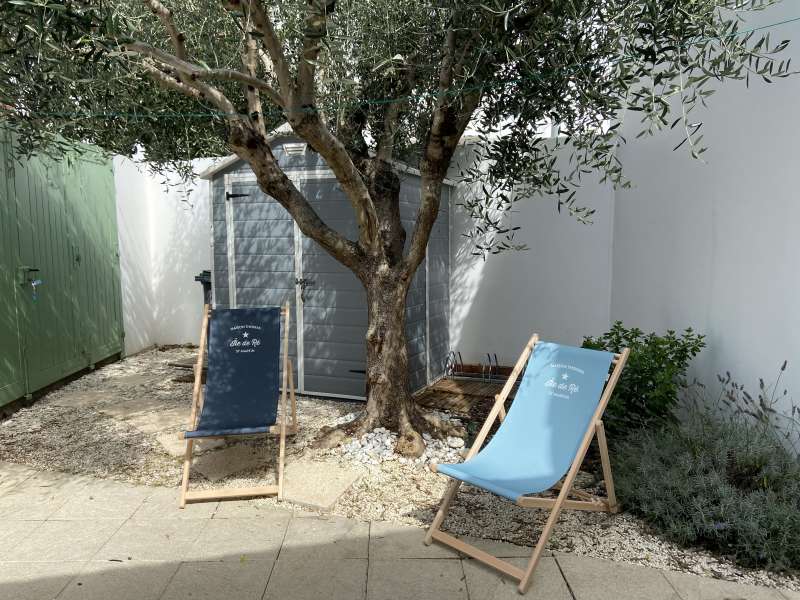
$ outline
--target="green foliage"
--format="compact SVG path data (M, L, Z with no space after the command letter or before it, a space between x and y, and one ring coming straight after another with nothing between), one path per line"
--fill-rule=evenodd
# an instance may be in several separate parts
M775 570L800 569L800 460L783 442L783 434L770 423L755 419L741 412L722 411L706 404L697 403L689 407L681 424L668 424L658 429L637 431L616 448L613 456L615 480L623 507L641 516L656 530L669 539L685 546L701 546L729 557L745 567L764 567Z
M631 353L603 420L615 439L619 439L630 431L650 426L672 418L673 414L689 363L705 346L704 336L696 334L688 327L680 336L670 329L662 337L654 333L645 334L638 328L627 329L620 321L614 323L609 332L597 337L587 337L582 345L587 348L617 352L630 347Z
M392 137L392 157L419 164L438 108L453 131L465 115L480 138L476 167L465 167L461 176L483 191L462 201L476 225L468 234L481 254L515 248L512 204L535 193L557 195L559 208L587 221L592 211L575 205L575 190L587 172L598 171L605 180L625 185L615 148L621 142L619 117L626 109L641 117L643 135L674 127L682 131L693 156L701 156L701 125L692 110L706 103L719 79L780 78L791 72L780 56L788 41L770 42L769 32L746 31L746 15L774 4L774 0L462 0L291 0L259 3L269 15L293 82L303 66L314 66L314 98L301 106L282 106L262 95L260 111L252 110L246 85L219 76L210 80L231 101L235 114L225 114L205 96L191 99L163 86L178 76L171 64L126 48L134 40L171 54L176 52L161 20L143 3L118 0L8 0L0 3L0 122L13 123L22 153L40 149L58 138L93 143L112 152L128 155L143 147L146 159L168 166L193 157L226 154L232 118L264 122L268 130L284 122L286 110L318 113L348 151L367 155L386 132ZM222 69L249 72L242 62L243 47L254 39L262 56L268 52L268 41L247 15L252 1L221 3L217 0L165 0L186 45L186 58L202 73ZM279 85L274 62L260 59L252 73L267 86ZM559 127L558 140L545 140L538 132L548 123ZM561 164L554 159L562 144L571 150L571 159ZM322 19L324 27L308 29L307 24ZM151 78L155 71L163 76L159 86ZM313 49L314 59L306 58L304 47Z

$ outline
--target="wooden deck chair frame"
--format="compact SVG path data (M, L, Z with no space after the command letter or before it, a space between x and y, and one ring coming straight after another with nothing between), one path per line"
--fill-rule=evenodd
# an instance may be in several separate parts
M211 436L207 438L185 438L184 432L178 435L187 442L180 495L180 508L185 508L186 503L219 500L241 499L277 495L278 500L283 500L284 464L286 436L297 434L297 422L296 399L292 363L288 355L289 330L291 321L290 306L288 302L281 307L281 315L283 322L282 345L282 382L280 398L280 421L269 428L269 434L279 434L278 479L277 485L240 488L217 489L198 491L189 491L189 480L195 439L217 439L234 436ZM195 369L192 408L189 423L191 429L196 429L203 404L202 373L207 347L210 313L210 305L204 305L199 351ZM287 425L287 394L291 407L291 425Z
M550 489L558 489L559 493L556 499L524 496L517 497L515 504L522 507L550 509L550 514L525 569L521 569L440 530L442 524L448 513L452 501L463 482L454 478L450 483L442 499L441 505L425 537L425 543L429 545L435 540L479 561L519 581L518 590L520 594L525 594L531 583L533 574L542 556L544 549L562 510L567 509L617 513L619 509L615 493L608 450L602 417L629 355L627 348L613 357L611 371L600 400L565 478ZM506 414L504 404L539 340L538 334L533 334L500 393L496 395L494 404L465 459L469 459L479 452L495 420L503 421ZM596 435L598 443L607 495L606 499L595 498L588 494L571 490L592 440ZM571 493L581 500L568 500ZM436 472L436 465L431 465L432 470Z

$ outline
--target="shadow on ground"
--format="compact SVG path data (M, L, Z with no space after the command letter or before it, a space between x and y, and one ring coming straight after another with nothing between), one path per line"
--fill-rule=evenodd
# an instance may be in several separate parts
M0 600L105 600L262 599L394 600L505 599L518 598L515 582L440 545L424 546L422 529L386 522L366 522L283 509L247 501L193 504L179 511L176 489L152 488L39 471L0 462ZM798 598L773 589L748 587L681 574L565 554L544 557L527 597L554 600L626 599L719 600L726 598L785 600ZM519 566L524 566L531 549L488 540L468 540Z

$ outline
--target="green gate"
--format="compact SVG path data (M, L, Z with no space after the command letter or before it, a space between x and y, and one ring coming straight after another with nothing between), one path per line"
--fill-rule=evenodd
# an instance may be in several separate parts
M21 162L12 158L6 133L0 140L0 406L29 394L99 361L122 351L123 338L116 215L113 173L110 161L91 148L58 161L38 157Z

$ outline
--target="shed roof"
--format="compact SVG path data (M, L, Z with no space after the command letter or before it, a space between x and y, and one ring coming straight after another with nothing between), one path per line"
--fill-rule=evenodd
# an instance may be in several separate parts
M234 165L244 160L234 153L221 159L199 174L199 178L207 180L213 179L218 174L227 170ZM303 140L294 134L289 127L284 124L271 132L267 138L267 142L271 143L279 139L284 138L299 141ZM392 160L391 164L400 171L418 176L422 176L419 170L400 161ZM457 182L448 178L444 178L444 184L451 186L455 186Z

